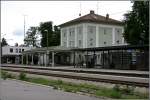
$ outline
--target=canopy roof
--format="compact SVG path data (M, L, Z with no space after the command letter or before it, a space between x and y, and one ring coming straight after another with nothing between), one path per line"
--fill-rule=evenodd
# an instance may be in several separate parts
M32 49L27 51L21 52L24 53L46 53L47 51L52 52L67 52L82 51L99 51L114 50L124 50L139 49L143 49L148 50L149 48L149 46L147 45L123 45L119 46L113 46L101 47L87 48L78 48L72 47L72 48L60 46L49 47L47 48L48 47L40 48Z

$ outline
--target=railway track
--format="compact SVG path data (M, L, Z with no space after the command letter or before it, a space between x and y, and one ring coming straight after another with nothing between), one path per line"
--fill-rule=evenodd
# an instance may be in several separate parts
M149 85L149 80L148 78L136 77L119 76L115 75L105 75L97 74L85 73L67 72L61 71L47 70L39 69L31 68L33 69L24 67L23 68L15 67L2 67L1 69L3 70L15 72L24 72L30 74L34 74L41 75L50 76L59 77L73 79L84 80L89 81L102 82L115 84L119 84L128 85L142 87L147 87L148 89Z
M33 69L41 70L45 70L58 71L69 72L82 73L97 74L110 75L123 76L132 77L136 77L149 78L149 73L147 72L148 73L145 72L141 73L135 72L137 73L129 72L130 71L127 72L123 71L125 72L121 72L117 71L119 72L111 71L104 71L98 70L100 71L93 70L95 71L91 70L86 70L88 69L85 70L77 68L76 69L72 69L58 68L44 67L30 67L32 66L28 67L26 66L22 66L16 65L18 66L14 65L16 66L8 65L3 65L2 67L17 68Z

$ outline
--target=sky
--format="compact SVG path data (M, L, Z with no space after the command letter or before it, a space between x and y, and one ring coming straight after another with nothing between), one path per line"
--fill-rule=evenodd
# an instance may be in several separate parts
M52 21L53 23L53 25L59 25L66 22L79 17L79 13L81 12L81 16L88 14L89 14L90 10L94 10L96 14L103 15L104 17L108 13L111 19L112 18L118 20L122 20L124 19L123 14L124 14L132 10L132 5L134 4L130 2L132 1L1 1L1 37L7 38L6 39L9 45L13 46L15 43L22 44L23 44L24 34L24 17L25 19L25 31L26 31L32 26L39 26L40 22Z

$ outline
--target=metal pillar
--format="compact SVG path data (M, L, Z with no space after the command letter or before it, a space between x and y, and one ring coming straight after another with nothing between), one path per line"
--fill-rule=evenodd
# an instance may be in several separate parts
M96 63L95 59L96 61L96 55L94 50L94 56L93 57L94 63L93 67L95 67L95 61Z
M44 52L43 54L43 67L44 65Z
M44 56L46 57L44 57L45 59L45 68L47 65L47 55L46 52Z
M110 54L109 49L108 52L108 65L110 69L110 56L111 58Z
M54 65L55 61L54 60L55 52L52 52L52 67L54 67Z
M8 62L8 57L6 58L7 60L7 64Z
M33 55L32 53L32 58L31 65L35 64L33 62Z
M39 52L38 55L39 65L41 65L41 54Z
M104 67L104 50L103 52L103 69Z
M46 60L46 64L48 67L49 63L49 51L47 49Z
M28 65L28 54L26 54L26 65Z
M75 50L74 52L74 69L75 67Z
M121 64L123 68L123 59L124 61L123 57L124 59L123 54L123 49L120 51L122 51L121 54L122 52L121 56L122 54L121 61L122 59Z
M22 66L23 64L24 58L23 60L24 55L22 53Z

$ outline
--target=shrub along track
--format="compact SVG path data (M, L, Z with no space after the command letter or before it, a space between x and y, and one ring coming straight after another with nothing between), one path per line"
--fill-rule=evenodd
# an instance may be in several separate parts
M52 71L51 69L51 71L47 69L32 68L22 67L24 68L16 67L10 67L10 66L8 67L4 66L6 67L2 67L1 69L7 71L19 72L23 72L31 74L43 75L48 76L60 77L65 78L75 79L82 80L91 81L100 82L104 82L108 83L117 84L129 85L133 86L144 87L148 88L149 86L149 81L148 83L149 79L147 78L137 77L133 77L121 76L122 77L123 78L119 78L117 77L121 77L119 76L115 75L106 75L107 77L105 78L103 78L103 74L101 77L96 76L101 74L82 73L81 71L80 73L72 72L56 71ZM110 77L109 79L108 76ZM111 78L112 77L114 78Z

